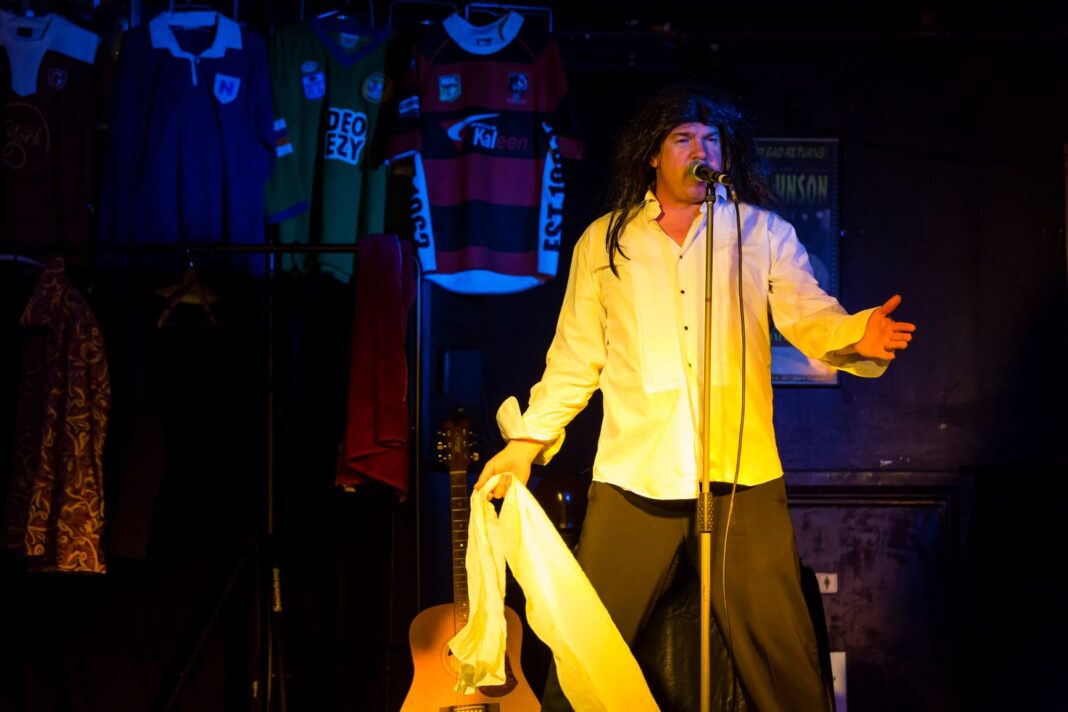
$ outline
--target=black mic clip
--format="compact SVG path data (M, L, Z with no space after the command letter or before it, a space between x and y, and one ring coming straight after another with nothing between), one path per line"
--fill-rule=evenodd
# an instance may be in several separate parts
M700 182L721 184L729 188L733 183L728 175L714 170L706 164L700 161L695 160L689 164L687 171L689 176Z

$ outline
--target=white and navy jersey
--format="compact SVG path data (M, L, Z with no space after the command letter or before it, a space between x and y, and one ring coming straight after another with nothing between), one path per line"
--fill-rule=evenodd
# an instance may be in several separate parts
M264 239L264 192L273 158L272 109L266 47L261 37L215 12L164 13L125 35L116 77L115 100L101 205L100 238L115 242L185 243L262 243Z
M354 244L359 236L384 231L386 170L374 170L369 156L377 128L380 106L393 90L385 71L386 33L358 26L353 19L335 16L302 22L277 32L271 44L271 70L276 116L275 124L276 164L266 195L269 220L280 223L280 238L283 243ZM319 269L347 282L353 272L353 254L330 253L316 256L283 256L283 265L291 260L303 268L315 263Z
M0 167L0 209L3 215L5 238L12 243L79 244L86 240L88 227L94 125L103 118L107 100L108 61L98 36L52 13L41 17L23 17L0 11L0 120L3 127Z
M522 291L542 283L557 275L564 196L562 158L580 158L581 144L577 141L557 44L544 30L512 12L488 26L473 26L458 15L449 16L440 27L430 27L418 38L399 108L396 133L389 148L395 159L412 154L415 166L412 206L419 256L426 278L450 290L463 293L506 293Z

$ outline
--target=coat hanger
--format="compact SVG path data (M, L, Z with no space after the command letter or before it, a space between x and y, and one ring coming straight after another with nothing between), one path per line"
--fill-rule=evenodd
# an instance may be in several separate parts
M175 0L169 0L169 13L198 12L205 12L220 13L215 5L211 3L197 2L190 0L185 0L180 2ZM239 16L239 0L233 0L232 18L237 20Z
M45 0L13 0L4 2L3 1L2 8L16 15L28 18L40 17L49 15L52 11L49 3Z
M45 265L35 260L16 254L0 254L0 262L11 262L35 267L43 270Z
M218 294L206 286L201 282L193 260L188 250L186 252L188 263L180 283L157 289L157 294L167 299L167 305L157 322L157 328L162 328L167 322L179 304L200 304L212 326L218 325L210 305L220 300Z
M445 17L457 12L459 8L457 4L443 0L392 0L389 5L387 20L387 27L392 28L396 27L394 20L394 8L406 6L413 7L419 10L428 10L432 8L437 11L433 13L434 17L426 17L427 13L418 13L412 20L415 24L429 25L440 21Z
M333 3L333 7L326 9L322 7L328 7L331 3L324 3L320 5L320 11L316 16L316 20L334 20L344 22L352 22L366 29L374 29L376 25L373 0L368 0L367 4L366 21L353 13L351 0L345 0ZM301 0L300 18L304 19L304 0Z
M169 0L169 12L173 13L178 12L207 11L215 12L216 8L211 3L199 3L188 0L184 2L176 2L176 0Z

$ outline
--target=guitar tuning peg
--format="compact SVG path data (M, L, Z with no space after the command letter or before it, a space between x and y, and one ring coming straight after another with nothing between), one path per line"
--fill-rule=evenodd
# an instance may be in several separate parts
M436 448L439 453L444 452L446 448L444 443L443 442L440 442L436 443Z
M478 452L474 452L473 454L472 452L471 460L474 462L479 462L480 460L480 456Z

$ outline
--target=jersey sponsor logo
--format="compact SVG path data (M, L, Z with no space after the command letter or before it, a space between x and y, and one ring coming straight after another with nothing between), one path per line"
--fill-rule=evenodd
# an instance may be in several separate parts
M391 91L391 83L388 77L384 73L376 72L368 76L364 81L361 88L361 93L366 100L373 103L378 103L389 98Z
M227 75L220 73L215 74L214 89L215 98L221 103L226 104L230 103L236 99L240 90L241 80L240 78Z
M511 95L507 102L515 104L524 104L527 102L523 95L529 90L529 80L527 74L523 72L510 72L508 75L508 90Z
M328 160L337 160L352 165L357 165L367 140L368 128L367 116L363 113L347 109L329 108L327 118L327 129L325 137L324 158Z
M462 151L469 126L472 130L472 145L482 145L492 138L495 143L497 134L497 129L493 124L485 123L484 119L490 119L498 117L497 112L487 114L477 114L456 122L443 124L448 137L453 141L458 151ZM473 139L477 133L477 142Z
M436 256L434 248L434 237L431 216L429 196L426 184L426 178L420 154L416 152L413 157L413 174L411 182L410 207L413 229L413 238L418 248L420 260L424 272L436 272Z
M506 136L501 133L496 125L490 121L498 117L498 113L475 114L459 121L441 123L447 135L453 142L458 151L463 151L465 146L469 147L489 150L520 151L526 150L529 145L529 139L524 136Z
M563 205L565 188L561 153L556 135L549 124L543 122L542 127L548 138L549 149L544 166L540 222L539 271L544 274L556 274L562 229Z
M302 77L303 92L306 98L310 100L317 100L321 99L325 96L326 90L325 73L320 71L306 74Z
M450 139L456 142L462 142L464 129L469 125L475 122L479 122L485 119L495 118L500 115L496 113L490 113L486 114L477 114L456 122L449 124L443 124Z
M451 74L449 75L443 75L439 77L439 100L443 102L454 102L460 98L462 90L460 74Z
M11 102L4 109L3 143L0 152L0 159L9 170L37 169L46 162L50 149L50 135L48 124L40 110L30 104L18 102Z
M54 90L61 90L66 86L68 79L68 74L63 68L51 68L48 75L48 85Z
M400 101L398 105L398 113L400 117L408 118L411 117L418 117L420 113L419 96L411 96Z

